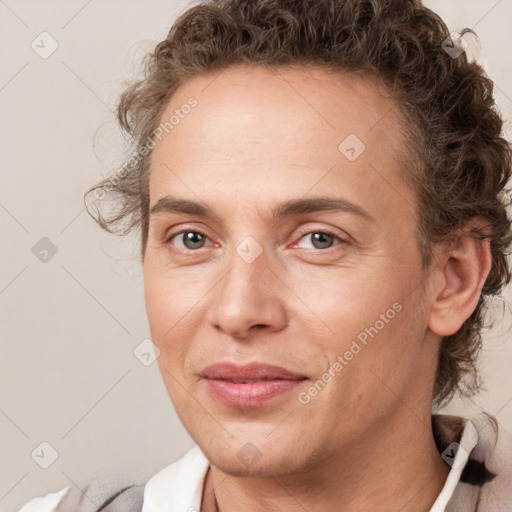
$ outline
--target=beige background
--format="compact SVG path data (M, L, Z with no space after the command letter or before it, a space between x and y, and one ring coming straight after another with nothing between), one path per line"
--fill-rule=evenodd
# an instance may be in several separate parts
M146 478L184 454L193 444L176 417L160 379L156 364L145 367L132 352L149 334L142 293L143 282L136 238L118 238L102 233L83 209L82 193L120 160L121 141L111 113L123 81L133 75L133 61L165 35L174 18L187 7L183 1L0 1L1 66L0 77L2 184L0 191L0 217L3 249L0 270L1 343L0 448L0 511L14 511L32 497L86 481L91 476L110 473ZM507 120L512 119L512 74L510 61L512 0L433 0L426 3L443 16L453 30L473 26L482 39L481 61L496 84L496 98ZM509 375L512 361L511 318L508 314L486 338L482 367L489 391L476 398L474 404L488 410L512 431L512 383ZM45 471L30 456L44 440L58 452L58 459ZM46 30L60 47L45 60L31 48L31 42ZM44 264L32 252L33 246L45 236L57 247L57 253ZM508 289L498 307L511 309L512 295ZM51 450L36 450L47 462ZM449 410L461 412L464 406L456 402ZM99 129L93 148L93 135Z

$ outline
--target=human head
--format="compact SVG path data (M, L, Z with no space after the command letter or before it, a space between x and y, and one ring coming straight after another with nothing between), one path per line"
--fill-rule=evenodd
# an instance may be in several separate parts
M222 1L201 4L189 10L178 19L167 36L146 59L144 78L133 83L122 95L118 111L119 123L132 139L136 157L128 158L122 174L107 178L90 191L111 187L108 192L119 201L120 209L108 218L95 214L101 226L113 232L121 226L121 233L136 227L141 229L141 250L144 259L148 234L150 150L163 113L178 87L194 77L223 70L238 64L249 64L276 69L289 65L314 65L347 75L378 78L385 93L395 101L409 137L403 157L403 179L413 188L418 207L417 242L425 269L432 264L433 249L438 244L447 243L472 219L479 217L486 220L485 228L476 229L475 236L489 237L492 257L492 266L475 309L458 331L442 339L433 396L438 405L448 400L456 391L468 395L477 389L476 359L481 346L481 331L486 297L497 294L510 277L506 254L510 239L510 226L501 195L510 174L510 147L501 136L502 121L493 104L491 83L477 63L468 61L464 53L453 59L442 47L450 33L439 17L416 1L275 1L258 2Z

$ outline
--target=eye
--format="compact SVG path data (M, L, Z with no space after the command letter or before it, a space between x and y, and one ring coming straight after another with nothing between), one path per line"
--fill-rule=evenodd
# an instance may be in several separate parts
M166 243L171 243L174 239L181 240L181 247L178 243L178 248L185 250L195 250L200 249L204 246L207 236L198 231L186 230L174 234L167 239Z
M329 249L334 245L338 245L348 242L329 230L318 230L303 233L299 241L296 245L301 248L312 249L324 251ZM168 237L165 243L175 245L180 250L185 252L190 251L194 252L205 247L208 237L202 232L195 230L183 230ZM312 246L309 247L302 245L302 241L309 239ZM334 240L338 240L341 244L334 244Z
M318 231L311 231L303 234L300 240L306 239L309 237L313 246L312 249L323 250L331 248L335 239L336 239L342 243L346 241L342 239L338 235L326 230L320 230ZM300 246L300 242L296 245ZM301 247L304 248L309 248L307 247Z

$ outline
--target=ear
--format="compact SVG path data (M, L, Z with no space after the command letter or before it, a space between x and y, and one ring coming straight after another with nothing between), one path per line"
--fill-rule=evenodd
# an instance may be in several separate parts
M441 279L436 279L437 287L434 291L434 302L432 303L428 326L431 331L442 336L448 336L457 332L476 307L484 284L490 270L492 262L489 238L483 239L465 229L459 236L456 242L442 250L442 254L436 259L442 264L438 269ZM482 224L477 221L477 225L482 228ZM474 220L472 226L476 224Z

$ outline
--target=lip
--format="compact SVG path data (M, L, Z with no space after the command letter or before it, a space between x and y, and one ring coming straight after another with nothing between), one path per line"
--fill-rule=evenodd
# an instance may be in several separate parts
M241 365L228 362L221 362L206 367L200 374L204 381L208 392L215 399L225 405L233 407L248 408L261 406L294 389L302 383L307 377L279 366L257 362Z

